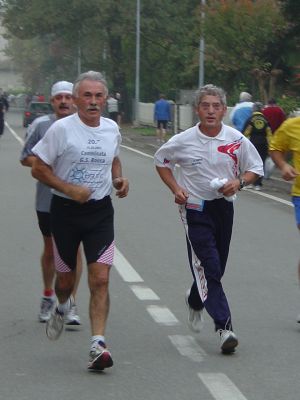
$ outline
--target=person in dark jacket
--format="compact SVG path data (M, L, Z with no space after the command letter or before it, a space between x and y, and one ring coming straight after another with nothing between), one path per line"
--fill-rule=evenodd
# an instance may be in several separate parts
M272 135L272 131L270 126L267 120L261 111L263 107L262 103L256 101L253 105L253 111L251 116L246 122L242 133L251 141L257 150L264 163L268 155L268 145ZM255 183L254 190L261 190L263 177L259 177Z
M5 96L4 95L2 88L0 88L0 138L2 137L4 130L4 116L5 112L7 112L9 108L9 104Z

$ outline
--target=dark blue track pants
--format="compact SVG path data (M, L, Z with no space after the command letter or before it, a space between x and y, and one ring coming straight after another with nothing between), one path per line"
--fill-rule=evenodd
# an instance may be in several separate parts
M189 304L193 309L198 310L204 306L208 313L214 321L216 329L231 329L231 315L227 299L222 287L221 280L224 273L228 256L232 230L234 212L232 203L222 198L209 201L205 201L202 211L188 209L184 206L180 206L180 214L185 227L188 253L190 266L194 279L189 300Z

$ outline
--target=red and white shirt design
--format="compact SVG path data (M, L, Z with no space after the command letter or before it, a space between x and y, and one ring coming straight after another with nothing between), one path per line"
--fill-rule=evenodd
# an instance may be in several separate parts
M251 142L237 130L229 126L222 124L222 128L219 134L215 137L209 137L201 132L198 124L193 127L179 134L173 136L169 141L159 148L154 157L156 166L166 167L175 171L175 166L180 165L176 172L176 177L178 184L186 189L190 195L200 199L209 200L222 197L222 193L219 194L209 186L212 179L216 178L232 180L247 171L253 172L260 176L263 176L263 163L257 151Z

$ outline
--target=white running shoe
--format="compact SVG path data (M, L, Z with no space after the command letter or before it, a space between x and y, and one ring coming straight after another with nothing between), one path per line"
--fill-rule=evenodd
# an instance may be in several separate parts
M47 337L51 340L57 340L61 334L63 330L64 324L64 316L63 314L59 312L57 308L55 308L55 309L52 313L50 318L47 322L46 327L46 331Z
M113 363L113 361L110 353L107 349L105 343L104 343L100 341L97 343L93 344L90 351L89 357L88 369L93 370L101 371L105 369L106 368L112 367Z
M220 343L221 351L225 354L233 353L238 345L238 341L237 337L233 331L229 330L224 330L220 329L216 332L220 337Z
M195 310L190 307L188 300L190 293L190 289L188 289L185 296L185 300L188 310L188 325L191 331L198 333L203 329L204 323L204 309L199 310Z
M55 299L51 297L42 297L41 302L39 316L39 321L43 323L47 322L50 319L51 315L52 312L55 305Z
M78 314L77 307L74 301L70 300L72 301L70 311L65 315L64 320L65 324L67 325L76 326L81 325L80 318Z

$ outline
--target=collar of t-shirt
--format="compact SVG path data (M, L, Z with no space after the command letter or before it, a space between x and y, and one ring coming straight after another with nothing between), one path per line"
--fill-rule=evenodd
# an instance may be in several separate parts
M224 125L222 122L222 127L218 135L212 137L208 136L201 132L199 125L199 124L197 125L198 129L198 135L200 139L201 142L206 143L213 140L218 140L222 141L225 140L225 132Z

